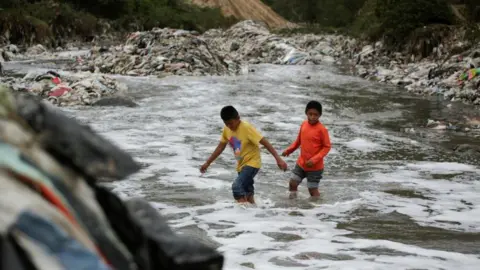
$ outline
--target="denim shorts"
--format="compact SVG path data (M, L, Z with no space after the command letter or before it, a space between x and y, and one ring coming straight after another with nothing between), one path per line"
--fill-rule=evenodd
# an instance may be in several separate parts
M260 169L248 166L244 166L238 174L237 178L235 180L232 185L232 191L234 199L238 200L254 194L254 178Z
M291 179L295 181L299 184L301 183L304 178L307 178L307 187L310 188L318 188L320 180L323 178L323 168L322 170L314 171L304 171L297 163L292 171L292 174Z

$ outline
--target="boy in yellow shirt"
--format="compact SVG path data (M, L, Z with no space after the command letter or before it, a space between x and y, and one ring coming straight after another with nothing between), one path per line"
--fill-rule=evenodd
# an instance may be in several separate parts
M268 141L249 123L240 119L239 112L232 106L226 106L222 108L220 115L225 124L220 141L217 147L205 163L201 166L200 170L203 174L210 165L224 150L228 144L231 146L237 161L237 171L238 175L232 185L232 191L234 199L239 203L243 203L247 202L255 204L254 195L254 178L261 167L260 144L264 146L274 157L279 168L283 170L287 170L287 165Z

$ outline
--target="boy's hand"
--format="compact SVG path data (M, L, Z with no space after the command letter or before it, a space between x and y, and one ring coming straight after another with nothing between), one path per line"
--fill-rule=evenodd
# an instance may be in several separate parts
M201 173L205 173L210 164L206 163L205 163L201 166L200 171Z
M308 160L306 163L306 166L309 167L313 167L314 165L313 161L312 160Z
M284 157L288 157L289 155L288 151L286 150L282 152L282 156Z
M277 165L281 170L286 171L288 167L287 163L280 158L281 159L277 160Z

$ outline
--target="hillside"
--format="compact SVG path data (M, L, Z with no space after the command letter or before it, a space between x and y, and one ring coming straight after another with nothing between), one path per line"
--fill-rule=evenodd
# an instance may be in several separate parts
M232 16L238 19L248 19L259 20L265 22L269 27L274 28L282 28L289 27L294 25L279 15L268 6L264 4L261 0L240 0L242 1L234 0L191 0L192 3L203 7L219 7L222 11L225 16Z
M11 43L19 45L40 43L46 45L55 47L62 46L68 40L90 40L95 36L103 36L102 40L113 34L139 30L149 30L155 27L181 28L187 30L194 30L202 32L212 28L226 28L236 21L225 17L218 8L200 7L196 5L186 5L183 0L81 0L0 0L0 45Z

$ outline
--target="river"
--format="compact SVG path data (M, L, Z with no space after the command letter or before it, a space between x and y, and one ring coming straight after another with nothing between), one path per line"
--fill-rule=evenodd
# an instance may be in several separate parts
M225 270L256 269L266 270L275 269L308 270L321 269L477 269L480 264L480 189L478 160L474 157L455 154L448 149L457 143L476 142L475 138L458 133L421 129L428 119L445 115L445 106L436 101L413 96L393 88L345 75L333 66L286 66L261 65L253 67L255 72L235 77L170 77L162 79L116 76L126 82L140 106L135 108L112 107L62 108L69 114L84 122L128 151L142 164L143 169L126 180L109 184L118 194L126 197L141 196L151 201L178 231L213 242L226 257ZM266 149L262 149L263 168L255 179L257 207L245 209L235 206L231 193L231 183L235 176L235 159L228 147L203 176L198 169L218 144L223 124L218 113L223 106L231 104L239 110L242 118L254 124L280 152L296 138L299 126L304 118L305 104L312 99L320 101L325 109L321 120L331 133L332 149L325 161L325 173L320 185L321 197L319 201L310 201L305 184L300 186L298 199L289 200L287 189L289 173L280 171ZM291 169L295 164L297 152L285 159ZM415 132L404 132L403 127L415 126Z

